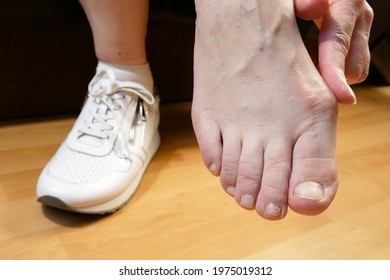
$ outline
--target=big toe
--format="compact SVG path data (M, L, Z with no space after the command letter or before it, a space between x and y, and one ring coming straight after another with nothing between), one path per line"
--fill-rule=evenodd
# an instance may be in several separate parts
M309 215L316 215L326 210L333 200L336 194L338 186L338 175L335 157L335 134L334 129L327 129L325 124L325 131L312 130L299 138L295 145L293 153L292 170L290 179L289 198L288 202L291 209L300 214ZM322 135L326 135L326 137L319 137Z

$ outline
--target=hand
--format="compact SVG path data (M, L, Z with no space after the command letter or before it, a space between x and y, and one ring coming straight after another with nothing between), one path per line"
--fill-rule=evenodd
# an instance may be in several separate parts
M323 78L333 92L339 103L346 104L352 104L356 103L356 98L352 90L349 86L363 81L367 78L370 61L370 54L368 45L369 35L373 19L373 10L365 0L296 0L294 1L296 15L301 18L307 20L314 20L317 25L320 29L319 40L319 52L318 59L319 65L319 70Z

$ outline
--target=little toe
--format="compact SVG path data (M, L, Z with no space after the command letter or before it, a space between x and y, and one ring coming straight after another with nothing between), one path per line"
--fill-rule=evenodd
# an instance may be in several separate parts
M210 172L215 176L219 176L221 171L222 149L222 143L221 134L219 128L215 122L209 121L197 121L196 122L197 118L193 117L193 123L195 130L196 137L199 145L200 150L204 163Z

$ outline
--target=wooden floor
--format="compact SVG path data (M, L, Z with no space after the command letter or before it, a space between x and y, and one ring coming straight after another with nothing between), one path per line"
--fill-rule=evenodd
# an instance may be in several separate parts
M190 114L190 103L163 105L161 131L163 143L155 159L150 166L137 192L126 206L115 214L103 216L87 216L44 207L35 201L35 185L40 171L56 150L74 122L74 118L50 120L0 125L0 259L390 259L390 87L361 87L356 89L359 102L358 106L341 106L340 111L338 147L338 159L340 174L340 186L338 195L332 205L324 214L314 217L299 216L291 211L285 220L277 222L264 221L254 213L241 209L221 189L217 178L212 177L203 166L191 125Z

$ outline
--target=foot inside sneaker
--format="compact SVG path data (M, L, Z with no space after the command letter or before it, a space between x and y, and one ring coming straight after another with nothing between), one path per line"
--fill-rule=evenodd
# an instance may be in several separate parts
M44 169L39 179L37 189L38 201L50 206L77 212L90 213L102 213L113 212L122 207L137 189L145 170L160 144L160 137L158 132L159 116L159 100L147 89L138 83L118 81L113 70L99 70L89 86L89 96L79 117L70 133L55 155Z

